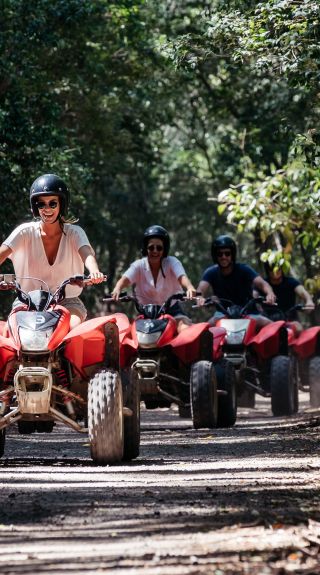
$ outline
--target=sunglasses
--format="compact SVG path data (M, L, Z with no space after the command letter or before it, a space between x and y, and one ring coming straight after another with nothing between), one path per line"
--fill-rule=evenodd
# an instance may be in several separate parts
M151 246L147 246L147 250L150 251L152 251L157 250L155 251L160 252L164 250L163 246L157 245L149 245Z
M231 255L231 251L229 250L219 250L221 251L217 251L217 257L224 257L222 256L230 257Z
M47 203L43 201L36 202L36 207L40 210L41 210L47 207L48 208L55 209L58 205L58 201L56 200L51 200Z

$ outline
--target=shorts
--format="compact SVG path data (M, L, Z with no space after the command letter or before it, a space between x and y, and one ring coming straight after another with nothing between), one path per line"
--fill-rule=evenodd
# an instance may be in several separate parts
M59 306L60 305L66 308L71 314L76 315L81 318L82 323L86 319L87 315L87 310L83 303L79 297L68 297L70 298L65 298L59 302Z

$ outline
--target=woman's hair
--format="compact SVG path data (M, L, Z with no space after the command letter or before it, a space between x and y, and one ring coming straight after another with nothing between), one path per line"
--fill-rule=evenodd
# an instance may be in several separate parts
M78 222L79 220L79 218L75 218L74 216L66 217L62 215L59 214L59 224L62 231L65 235L64 228L64 224L74 224Z

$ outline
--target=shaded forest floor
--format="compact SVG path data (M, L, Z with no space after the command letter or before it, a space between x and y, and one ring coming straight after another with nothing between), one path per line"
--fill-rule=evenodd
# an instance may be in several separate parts
M113 573L119 575L212 575L257 574L261 575L312 574L320 573L320 501L319 454L320 412L308 410L307 396L302 395L301 413L291 419L271 418L268 400L258 400L256 410L240 409L237 424L231 429L194 431L188 419L180 419L175 409L142 412L142 440L140 457L133 463L107 467L97 467L92 464L86 438L59 425L49 435L20 436L13 428L9 430L5 455L0 463L0 572L6 574L92 574Z

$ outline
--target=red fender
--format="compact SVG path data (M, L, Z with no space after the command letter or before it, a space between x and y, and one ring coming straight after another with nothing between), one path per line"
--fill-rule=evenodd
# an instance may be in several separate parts
M3 337L5 336L0 335L0 377L3 378L5 373L5 370L9 362L13 360L17 357L17 352L19 348L11 338Z
M109 322L117 323L119 331L120 354L121 352L121 343L130 331L130 324L126 315L121 313L117 313L106 316L103 316L85 321L71 330L63 339L66 343L64 355L76 368L81 373L83 373L83 369L90 366L104 361L105 353L105 342L104 325Z
M224 343L226 335L226 329L221 327L210 327L209 330L212 333L213 337L213 360L217 360L221 358L223 355L222 347Z
M61 341L70 330L70 319L71 315L69 310L62 306L56 305L53 311L60 311L61 313L57 326L53 333L51 338L48 344L48 350L52 351L57 348ZM51 309L48 311L52 311Z
M200 322L202 323L193 324L186 328L181 331L172 341L169 345L170 345L174 352L183 363L188 364L192 363L198 360L201 355L200 344L201 340L200 337L203 332L209 330L210 326L208 322Z
M317 348L317 344L319 340L320 336L320 326L314 326L303 331L292 346L295 353L301 359L305 359L311 357L316 354Z
M282 328L285 327L285 321L280 320L269 324L265 326L254 336L248 341L248 345L252 345L254 349L258 356L262 359L267 359L277 354L279 350L280 342L280 333Z

